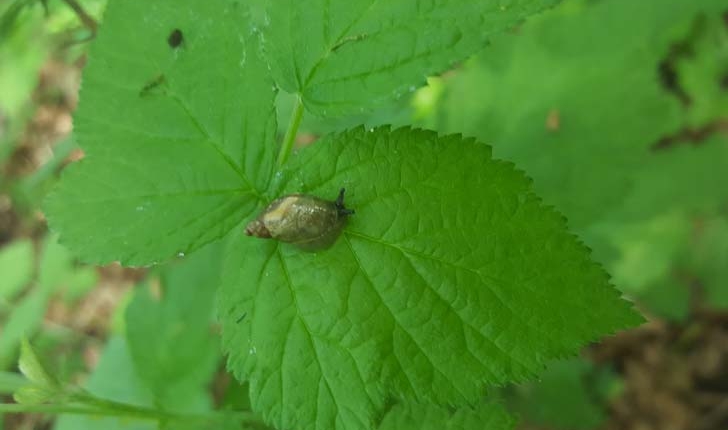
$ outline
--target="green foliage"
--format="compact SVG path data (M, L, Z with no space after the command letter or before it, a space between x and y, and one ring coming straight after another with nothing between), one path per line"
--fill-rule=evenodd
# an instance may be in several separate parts
M26 339L24 338L21 343L21 352L18 367L21 372L28 380L30 384L19 387L14 394L15 402L29 404L42 403L55 398L60 390L60 386L56 378L52 377Z
M21 352L18 366L23 375L31 382L36 384L48 386L57 386L58 382L55 378L51 377L40 361L35 352L30 345L26 338L21 341Z
M300 153L281 176L280 195L296 190L323 196L334 195L338 186L349 186L348 204L357 210L343 236L330 251L308 255L285 245L236 237L228 253L220 300L225 348L230 352L230 366L239 378L250 380L253 408L268 414L278 428L318 426L364 429L388 396L440 403L466 404L478 400L483 383L499 384L532 376L542 367L545 358L573 354L580 345L601 335L640 322L608 283L606 273L588 260L586 249L564 230L564 220L529 191L529 181L509 164L491 159L488 146L454 136L439 139L435 133L409 130L359 129L326 138ZM324 166L314 160L335 160L337 165ZM282 412L277 408L282 395L286 400ZM241 314L248 314L242 323L236 322ZM317 396L311 396L311 387L317 387ZM396 208L414 208L406 213Z
M123 338L117 336L111 338L107 343L100 360L87 384L88 391L98 396L116 401L142 406L151 406L153 397L149 390L145 387L136 374L127 344ZM100 417L77 415L60 415L54 427L55 430L95 430L101 428L111 430L152 430L158 428L153 422L135 421L128 418Z
M690 108L688 112L688 125L695 127L700 127L711 121L717 116L724 116L728 109L728 97L725 92L728 87L728 29L725 24L724 18L717 13L699 16L693 24L692 31L689 38L685 41L689 48L685 50L676 52L675 69L680 78L679 83L681 87L690 100Z
M0 264L3 269L2 292L16 292L23 288L28 288L27 293L20 297L9 301L10 305L7 311L0 309L0 315L5 317L3 329L0 333L0 369L6 369L15 361L20 342L25 337L31 338L41 326L49 301L60 290L66 298L72 299L83 293L96 284L97 277L94 269L89 267L76 267L69 251L56 243L55 237L51 236L44 241L39 258L34 255L31 242L24 240L14 242L7 247L8 251L0 255ZM39 260L37 274L35 274L35 259ZM14 294L8 294L7 299L11 299Z
M126 310L127 361L157 406L170 407L178 398L198 399L215 366L217 348L208 331L219 261L225 261L217 306L230 370L249 385L252 409L278 428L304 429L417 428L422 422L440 428L476 428L487 417L491 429L513 425L498 406L481 403L485 386L532 379L550 359L571 356L586 343L641 322L579 240L567 231L566 220L536 195L527 176L510 163L494 159L486 142L493 142L498 155L515 160L537 178L535 188L568 214L574 226L616 248L633 238L621 238L604 225L647 220L662 209L640 203L637 166L648 164L645 182L676 159L653 154L652 145L687 122L680 103L656 80L657 66L674 38L685 36L697 6L682 6L668 12L652 3L574 1L508 35L495 36L485 59L472 60L442 95L445 106L418 111L442 130L478 135L478 140L408 128L357 128L328 135L289 158L303 110L326 117L365 112L389 103L479 50L488 37L555 3L551 0L490 2L441 1L267 2L262 13L233 0L184 3L167 0L152 3L113 1L90 55L75 123L77 140L86 157L69 168L45 207L52 230L85 261L151 265L199 250L207 244L229 236L229 246L220 254L203 250L189 256L205 263L162 275L161 299L143 287ZM306 254L288 245L243 236L242 226L275 197L299 191L333 199L340 187L347 188L347 204L357 211L332 249ZM282 145L277 149L275 100L278 89L294 93L291 120ZM663 255L639 285L658 280L677 254ZM179 44L168 41L175 28L183 34ZM703 201L713 205L719 191ZM723 146L708 146L722 155ZM669 194L657 192L656 203Z
M251 212L271 176L274 155L269 149L275 134L274 91L265 64L259 57L255 38L248 29L249 21L240 4L220 0L195 4L193 14L176 2L156 2L152 8L146 3L112 2L108 8L104 27L92 49L84 80L76 122L77 138L87 157L66 170L60 188L49 199L46 206L51 227L62 231L61 240L87 261L104 262L119 260L127 264L147 264L191 251L226 234ZM173 50L166 40L174 28L183 29L184 41L182 47ZM148 23L129 17L149 16Z
M619 381L611 371L596 368L589 362L580 358L571 359L552 362L541 376L538 382L518 386L507 393L510 408L518 414L524 422L563 429L587 429L596 428L602 424L605 418L605 404L607 397L614 393L615 389L619 389Z
M452 411L440 406L427 404L396 405L386 414L378 430L394 430L407 429L430 430L447 430L474 429L489 430L493 429L502 430L507 430L514 427L515 421L500 404L481 402L470 408L463 408Z
M18 240L0 249L0 272L2 275L0 278L0 300L4 301L8 301L14 298L30 280L33 274L34 268L33 261L34 257L33 248L33 243L29 240Z
M471 2L462 0L449 1L439 0L425 4L409 0L378 2L371 0L336 2L325 1L305 2L291 0L280 2L267 1L267 23L263 30L264 46L273 76L280 88L288 92L301 94L305 106L310 111L323 116L333 116L374 107L381 102L414 90L425 82L427 76L445 71L454 64L481 49L489 36L510 26L534 12L555 4L555 0L520 0Z
M181 264L174 265L162 272L160 297L153 297L149 288L140 288L126 310L126 330L128 345L137 373L161 404L179 402L188 397L199 397L220 361L219 345L216 338L210 337L215 288L218 282L219 268L219 247L207 248L189 258Z
M660 1L607 0L596 2L571 0L554 10L535 18L514 33L498 36L487 50L466 64L460 72L437 83L444 87L437 110L421 122L439 130L464 132L494 145L494 155L516 162L535 178L534 189L563 212L615 278L615 283L656 313L678 319L686 314L688 304L685 280L676 279L684 260L705 258L689 239L695 218L723 216L728 193L725 164L728 157L728 140L718 132L728 116L728 93L723 85L728 72L726 57L728 30L723 21L723 1L678 2L667 7ZM707 267L690 271L702 279ZM721 303L709 292L711 302Z
M208 415L212 404L205 386L209 381L221 358L214 338L210 336L214 289L219 270L218 247L208 247L191 257L170 265L159 271L159 296L152 296L146 286L140 284L125 312L127 320L125 337L115 336L109 341L99 362L86 387L89 393L99 399L90 404L99 408L98 415L122 415L118 418L71 415L62 416L56 425L56 430L71 429L77 430L102 428L119 429L148 429L157 428L153 421L163 422L169 421L171 428L220 428L209 423L228 423L227 416ZM131 410L124 416L122 404L146 408L142 414L140 410Z
M535 178L535 190L568 216L571 225L581 232L602 220L645 218L665 209L665 205L683 207L692 201L691 193L676 193L674 186L710 192L711 202L727 197L725 187L700 187L702 175L694 176L688 170L672 169L666 174L668 163L686 163L681 155L651 150L662 137L675 133L689 121L679 100L662 85L658 71L672 44L684 38L701 10L715 11L721 1L678 2L667 7L659 0L642 1L614 0L595 2L571 0L558 9L533 20L513 34L500 35L490 48L448 83L439 112L431 121L436 128L448 132L462 132L494 145L494 154L515 162ZM702 154L711 153L715 163L725 159L726 141L708 142L693 150L702 163L710 159ZM694 163L703 166L704 175L712 175L704 164Z
M32 1L24 0L14 0L0 5L0 58L13 60L0 62L0 88L4 89L0 100L0 114L11 117L19 113L25 106L38 78L37 72L40 68L49 50L49 41L45 35L38 37L43 28L43 13L42 8L31 5ZM5 144L3 137L3 133L0 133L0 142ZM4 158L0 152L0 162ZM0 145L3 150L5 145Z
M11 395L23 387L29 384L29 381L23 376L13 372L0 372L0 394L7 395Z
M698 226L691 252L684 256L682 267L688 274L695 276L700 284L704 289L708 302L718 307L728 308L728 220L724 217L718 217L705 220Z

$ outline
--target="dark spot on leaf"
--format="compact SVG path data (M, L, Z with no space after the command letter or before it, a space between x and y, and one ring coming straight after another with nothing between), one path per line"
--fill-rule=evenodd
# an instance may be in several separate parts
M174 29L169 35L167 41L170 47L175 48L179 47L182 43L184 39L182 31L179 29Z
M718 119L698 127L686 127L673 134L667 135L662 137L652 144L651 148L653 151L666 149L679 144L687 144L695 146L699 145L706 141L712 135L718 133L728 133L728 120Z
M722 90L727 91L728 91L728 73L725 73L720 80L719 84Z
M663 87L668 91L675 95L679 99L683 105L690 105L690 97L680 85L678 75L673 62L671 59L665 59L658 64L658 74Z
M245 312L236 320L236 324L241 322L247 315L247 312Z
M684 106L689 106L691 103L691 98L686 89L682 87L680 77L678 73L678 65L682 62L691 60L695 57L694 47L695 43L702 37L704 37L705 21L705 16L699 15L693 21L690 30L683 38L672 43L666 55L658 65L658 75L663 86L668 92L677 97Z
M140 91L140 96L147 96L150 92L164 83L166 79L164 74L159 74L152 79L144 85Z

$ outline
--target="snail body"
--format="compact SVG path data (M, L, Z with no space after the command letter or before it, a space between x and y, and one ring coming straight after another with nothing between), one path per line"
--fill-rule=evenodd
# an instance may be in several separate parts
M245 231L246 235L262 238L272 238L283 242L290 243L306 251L316 251L328 248L334 243L342 231L347 219L354 211L344 207L344 189L341 189L338 198L334 201L325 200L315 196L303 194L292 194L276 199L254 220L247 225Z

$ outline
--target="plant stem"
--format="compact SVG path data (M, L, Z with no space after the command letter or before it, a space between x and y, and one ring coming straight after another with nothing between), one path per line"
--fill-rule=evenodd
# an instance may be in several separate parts
M127 410L104 410L91 407L81 406L75 406L64 404L57 405L55 404L39 404L35 405L21 404L3 404L0 404L0 414L13 413L38 413L61 414L95 415L106 416L120 416L139 419L156 420L166 417L164 413L145 408L141 408L133 413Z
M60 414L91 415L113 417L122 417L140 420L160 421L164 420L173 421L214 421L227 416L234 416L247 423L258 423L259 421L252 413L239 411L221 412L212 412L208 414L185 414L175 413L96 398L89 402L93 406L83 406L68 404L0 404L0 415L8 413L37 413ZM92 399L85 399L81 401L88 401Z
M300 95L297 95L292 115L278 156L278 166L281 167L287 160L292 150L296 135L302 119L304 108Z
M77 15L82 23L91 31L92 37L96 35L97 31L98 25L94 18L90 16L76 0L63 0Z

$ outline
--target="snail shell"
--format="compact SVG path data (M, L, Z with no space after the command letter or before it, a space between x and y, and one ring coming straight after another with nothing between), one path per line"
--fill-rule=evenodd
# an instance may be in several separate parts
M245 231L247 235L262 238L272 238L283 242L290 243L306 251L315 251L328 248L334 243L340 234L346 222L347 217L353 214L353 210L345 208L343 202L345 190L342 188L337 199L333 201L325 200L315 196L300 194L291 194L275 200L254 220L247 225Z

